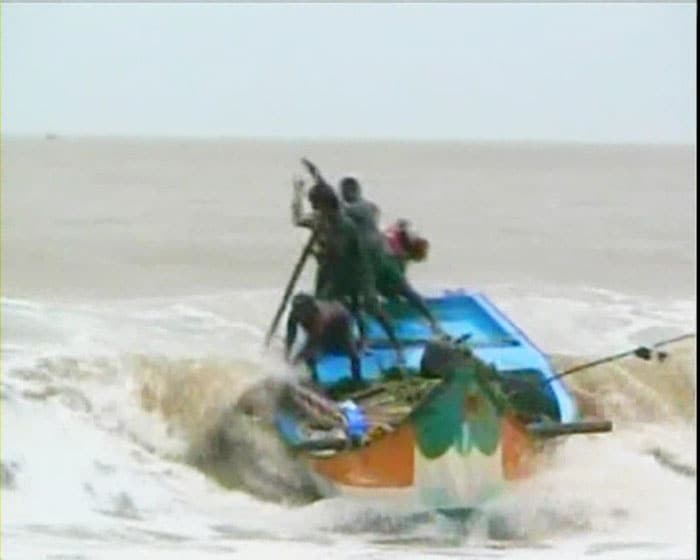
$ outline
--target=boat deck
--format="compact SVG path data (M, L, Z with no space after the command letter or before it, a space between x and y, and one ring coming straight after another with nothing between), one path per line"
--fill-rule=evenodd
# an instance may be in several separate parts
M547 357L501 312L483 294L460 291L445 291L442 296L427 297L426 302L444 330L452 337L457 338L469 335L467 343L479 358L504 373L538 375L543 381L556 375ZM411 370L419 370L426 341L431 338L432 334L425 320L406 304L391 302L386 309L393 318L397 335L403 344L407 367ZM396 355L380 325L374 321L368 321L369 348L362 357L362 376L367 381L379 380L383 372L397 366ZM328 387L350 376L348 358L344 355L328 354L317 363L318 378L321 384ZM552 398L556 400L561 422L574 421L578 414L575 402L561 381L555 380L548 385Z

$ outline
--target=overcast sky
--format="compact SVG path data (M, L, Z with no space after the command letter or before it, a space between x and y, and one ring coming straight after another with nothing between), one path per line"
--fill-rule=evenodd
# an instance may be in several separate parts
M9 134L88 134L356 138L617 141L695 143L696 130L696 4L689 4L461 4L158 4L2 4L2 131Z

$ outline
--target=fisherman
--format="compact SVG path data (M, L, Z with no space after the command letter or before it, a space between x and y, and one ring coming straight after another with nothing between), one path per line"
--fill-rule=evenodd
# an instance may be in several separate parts
M386 229L383 233L389 253L394 257L400 260L403 267L405 268L409 262L419 262L424 261L427 257L429 246L429 242L424 238L413 231L409 222L403 219L400 219Z
M312 229L318 224L319 217L318 198L322 191L330 189L332 191L333 189L323 177L317 167L311 162L304 157L300 160L311 176L313 181L313 185L308 194L308 198L312 208L312 212L308 214L303 214L303 197L305 185L303 179L295 177L293 182L294 188L294 195L292 205L292 222L298 227L304 227Z
M373 244L379 246L384 243L382 235L378 227L379 208L373 203L362 199L358 181L352 177L345 177L340 184L340 190L344 201L342 211L352 219L366 244ZM303 201L305 185L302 179L297 176L294 180L294 193L292 203L292 221L294 226L322 230L319 218L318 199L334 189L323 178L315 165L306 159L301 160L314 180L314 184L307 195L313 212L303 213ZM316 243L312 250L312 254L316 256L320 269L323 258L325 240L323 231L319 231ZM323 279L317 276L317 288L323 283Z
M316 233L316 240L311 251L317 261L317 267L314 292L317 297L326 283L323 273L326 269L323 264L326 245L326 234L324 226L320 219L319 202L323 196L328 196L329 191L335 197L333 189L324 179L315 165L303 157L302 162L312 177L314 183L308 194L309 203L312 209L311 213L303 213L303 202L305 186L303 179L295 177L293 182L294 192L291 208L292 212L292 221L295 226L310 229Z
M309 294L299 293L293 299L287 325L287 329L285 341L285 358L289 361L292 345L296 337L298 324L302 326L307 336L303 347L291 362L296 364L304 360L312 371L312 379L317 382L316 362L321 353L336 352L347 354L350 359L353 380L361 380L361 364L358 346L354 338L352 330L353 324L353 317L344 305L338 301L318 301Z
M319 212L319 226L325 240L325 253L321 263L320 277L323 283L319 287L318 296L327 299L338 299L348 303L353 314L357 320L362 341L364 342L366 330L360 311L364 310L378 321L396 350L400 363L404 362L403 352L391 324L391 320L382 309L378 297L371 248L359 231L355 223L342 209L338 197L329 185L316 184L310 193Z
M380 209L376 204L363 197L361 187L356 177L347 176L340 181L340 190L343 201L343 206L346 212L358 226L364 235L377 238L381 236L384 247L388 253L399 258L405 263L409 261L421 261L426 258L429 245L426 239L419 236L412 230L408 221L403 219L398 220L383 232L379 230Z
M380 212L377 205L363 197L359 182L353 177L345 177L340 184L340 189L344 202L344 209L355 223L367 247L371 264L374 270L377 291L382 296L388 299L403 297L425 317L434 333L441 336L445 334L420 295L411 285L406 278L406 262L409 254L419 258L422 248L424 257L427 252L427 241L415 239L415 244L411 245L407 228L399 229L396 233L399 237L396 241L406 241L406 248L399 257L389 241L379 230L378 221Z
M344 208L347 213L358 226L363 234L367 235L380 236L379 225L380 208L374 203L362 197L361 186L355 177L344 177L340 183L340 190L343 201Z
M411 230L409 223L405 220L399 220L388 228L384 233L389 252L387 267L389 271L385 276L378 281L380 285L380 294L389 299L402 296L417 308L429 322L434 333L442 336L446 334L439 325L422 298L415 290L406 279L406 270L409 262L419 262L426 259L429 247L428 241Z
M377 291L385 298L389 300L403 298L417 310L427 321L434 334L438 336L445 336L446 334L430 310L422 297L412 286L406 278L405 267L405 262L395 256L384 254L375 265Z

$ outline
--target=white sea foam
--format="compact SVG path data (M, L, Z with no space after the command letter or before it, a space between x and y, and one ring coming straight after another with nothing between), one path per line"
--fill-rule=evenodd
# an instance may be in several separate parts
M3 490L3 545L9 557L31 557L30 535L36 535L52 550L76 550L102 542L100 557L111 557L125 540L156 554L174 550L172 542L181 540L193 555L213 539L219 547L252 551L275 547L276 538L292 539L298 550L313 555L328 539L351 555L364 546L383 558L405 549L421 558L431 548L449 545L445 553L528 558L534 545L576 551L579 556L600 549L623 558L653 557L657 552L687 554L694 525L691 492L694 487L694 429L669 400L689 398L671 391L655 394L665 418L635 420L608 437L570 439L559 451L555 463L537 479L490 505L485 519L465 529L432 520L411 523L395 512L349 503L299 505L311 499L298 471L264 431L240 424L227 436L239 455L226 466L236 472L226 489L212 472L211 459L202 451L219 418L248 386L266 376L286 370L280 360L261 353L262 325L242 321L220 303L233 297L229 294L148 302L51 304L3 299L3 354L2 461L11 478ZM580 292L578 300L557 295L526 296L502 285L488 295L541 346L557 354L591 355L653 340L649 333L673 335L693 328L690 303L645 301L609 293ZM627 401L624 407L646 406L642 392L638 400ZM355 533L354 542L341 545L346 532ZM644 385L643 373L632 369L630 375ZM685 374L694 377L694 364L688 363ZM580 384L585 390L595 390L595 382Z
M253 558L283 551L286 557L327 558L332 543L334 556L349 558L613 558L693 558L695 537L695 342L672 345L665 363L627 361L572 376L569 381L586 407L614 419L613 434L566 439L544 473L490 504L483 516L465 524L441 518L417 519L378 506L314 498L302 471L269 431L230 414L230 407L253 383L272 375L297 375L281 361L279 339L263 354L261 342L304 237L288 224L288 178L299 155L311 156L333 178L347 168L361 169L387 220L408 216L431 241L430 258L409 270L420 289L455 287L482 291L559 364L569 365L695 330L694 157L692 148L628 147L624 149L520 146L209 143L3 141L2 456L2 558L60 558L199 558L217 553ZM299 286L309 286L311 270L305 271Z

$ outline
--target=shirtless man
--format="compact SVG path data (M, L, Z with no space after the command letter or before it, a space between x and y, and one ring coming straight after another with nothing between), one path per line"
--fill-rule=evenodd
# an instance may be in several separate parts
M298 293L293 300L288 320L285 342L285 359L290 360L291 348L296 336L298 325L302 326L306 332L307 336L304 346L300 351L291 361L296 364L304 360L312 371L312 377L314 381L318 381L315 366L318 357L324 352L336 352L345 353L350 357L352 376L355 380L361 380L361 364L359 350L352 333L353 318L349 311L338 301L319 301L306 293Z

